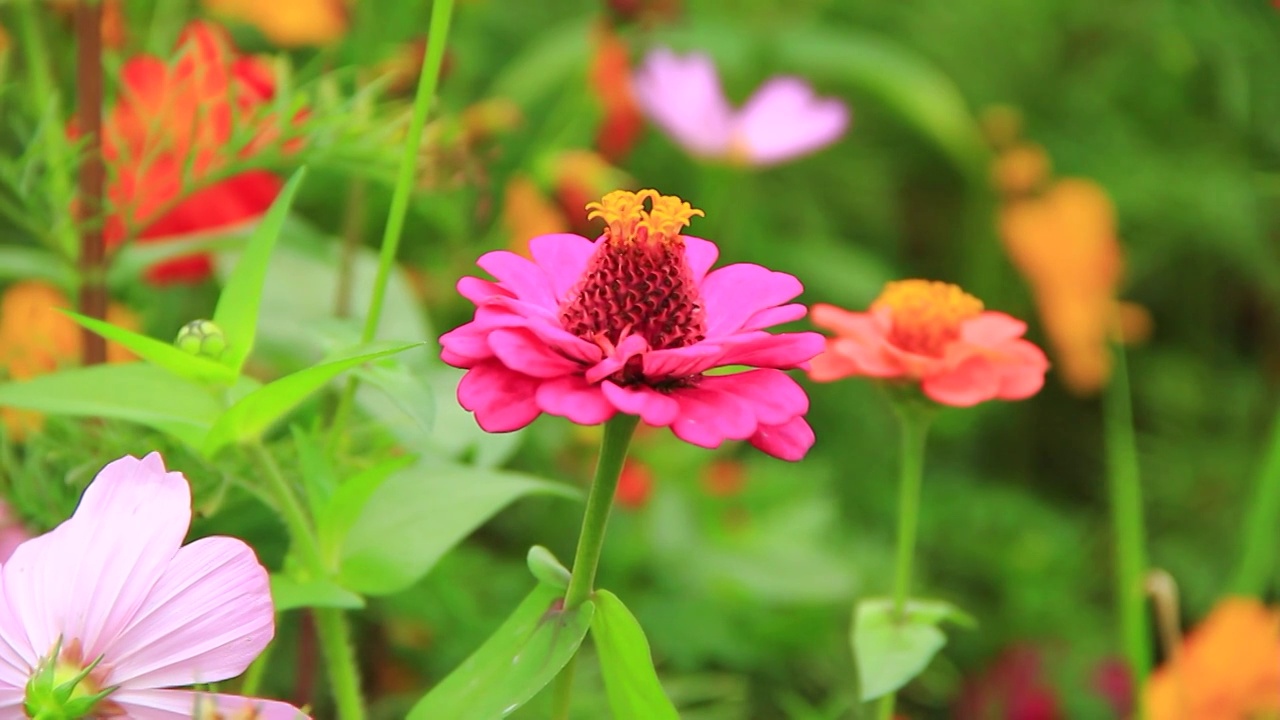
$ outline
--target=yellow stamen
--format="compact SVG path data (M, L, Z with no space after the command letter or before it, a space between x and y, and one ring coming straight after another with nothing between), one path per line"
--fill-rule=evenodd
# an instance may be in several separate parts
M955 285L936 281L914 279L888 283L880 295L872 305L873 310L888 309L893 325L890 339L903 350L940 357L946 344L959 336L960 325L965 321L980 314L984 308L982 302Z
M606 194L601 201L587 204L588 219L601 218L606 222L610 236L618 241L637 240L644 242L647 238L668 239L677 237L693 216L703 216L704 212L675 196L664 196L651 188L636 192L617 190ZM644 208L647 200L651 208Z

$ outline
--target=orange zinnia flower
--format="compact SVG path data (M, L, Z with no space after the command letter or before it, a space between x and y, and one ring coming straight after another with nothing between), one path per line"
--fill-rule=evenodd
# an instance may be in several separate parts
M1151 676L1145 691L1147 712L1151 720L1249 720L1280 716L1280 612L1249 598L1229 598L1224 600L1189 634L1169 661Z
M57 288L39 281L23 281L10 286L0 298L0 366L11 380L25 380L54 371L77 360L81 351L81 331L77 324L59 310L72 308L70 302ZM38 430L42 423L42 415L3 407L0 417L12 436L20 440L27 432ZM108 308L107 321L134 331L140 326L137 316L123 306L113 304ZM107 362L127 362L134 358L129 351L111 342L107 349Z
M342 0L204 0L203 5L211 13L254 26L271 42L282 47L317 46L329 44L342 38L347 32L350 22L350 13L346 3Z
M257 153L273 136L269 118L260 112L274 94L274 78L268 65L256 59L240 57L223 29L207 22L194 22L187 26L178 42L176 57L168 63L147 54L131 58L123 64L117 104L104 119L103 153L111 175L107 191L111 212L104 224L105 241L109 249L136 235L143 242L234 226L258 217L270 206L282 184L274 174L256 169L222 179L212 179L230 160L228 147L235 129L260 124L254 139L238 150L244 157ZM148 271L148 280L158 284L201 281L211 273L212 261L206 253L157 264Z
M922 280L907 280L889 283L868 312L851 312L820 303L812 308L812 323L837 334L827 340L826 350L811 361L810 375L816 381L831 381L856 375L919 382L924 395L938 403L954 406L969 406L992 399L1019 400L1039 392L1049 363L1041 349L1023 338L1026 324L1003 313L984 311L982 302L951 284Z

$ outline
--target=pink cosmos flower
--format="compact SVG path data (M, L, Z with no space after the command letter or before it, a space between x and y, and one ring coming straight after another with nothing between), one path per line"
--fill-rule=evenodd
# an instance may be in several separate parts
M907 280L889 283L868 312L851 312L829 305L814 305L812 322L837 334L828 340L826 350L813 360L810 375L815 381L831 381L855 375L918 382L924 394L935 402L952 406L971 406L991 399L1020 400L1036 394L1042 387L1049 362L1041 349L1021 337L1027 329L1023 322L1000 312L983 311L982 302L951 284L922 280Z
M271 700L162 688L220 681L241 674L274 636L274 618L267 573L249 546L234 537L210 537L182 546L191 518L190 486L182 473L167 472L160 456L154 452L141 460L127 456L106 466L86 490L74 515L52 531L21 544L0 569L0 719L24 719L24 690L34 676L54 666L61 681L99 661L76 688L77 697L116 688L92 710L90 717L124 716L136 720L214 719L293 720L307 717L291 705Z
M702 213L678 198L643 189L640 193L616 191L589 205L590 217L603 217L608 228L595 242L572 234L543 235L530 241L531 260L507 251L489 252L477 261L497 282L467 276L458 282L458 291L478 306L473 320L441 337L443 361L468 370L458 387L458 400L488 432L504 432L524 427L545 411L585 425L602 423L619 412L638 416L650 426L669 426L679 438L703 447L716 447L726 440L749 440L762 451L787 460L799 460L815 440L804 418L809 402L802 388L781 370L803 367L822 348L823 338L814 332L771 334L763 329L804 317L805 306L789 302L803 291L797 278L752 264L735 264L710 271L719 251L712 242L679 234L691 217ZM728 365L755 368L731 373L713 372Z
M657 49L650 53L633 78L633 90L637 103L645 114L691 154L710 159L758 166L773 165L813 152L834 142L846 131L851 116L848 107L837 99L817 97L806 81L796 77L779 76L766 81L740 110L735 110L726 99L713 61L705 54L693 53L681 58L668 49Z

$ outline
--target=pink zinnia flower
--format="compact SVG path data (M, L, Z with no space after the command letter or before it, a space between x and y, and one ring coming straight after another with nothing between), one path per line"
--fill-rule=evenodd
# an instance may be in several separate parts
M890 282L868 312L851 312L829 305L814 305L812 316L814 324L837 333L827 341L826 350L813 360L810 375L816 381L832 381L853 375L918 382L924 395L938 403L954 406L971 406L991 399L1020 400L1036 394L1043 385L1049 362L1041 349L1021 337L1026 332L1026 324L1003 313L984 311L981 301L951 284L921 280Z
M633 78L633 90L637 103L645 114L691 154L710 159L760 166L780 163L815 151L836 141L846 131L850 118L849 108L837 99L817 97L805 80L790 76L778 76L766 81L740 110L735 110L725 97L715 65L709 56L697 52L682 58L667 49L657 49L649 54Z
M141 460L127 456L106 466L86 490L74 515L52 531L21 544L0 569L0 718L24 718L25 689L32 678L54 667L61 681L98 662L77 687L75 697L90 696L115 687L91 712L91 717L126 716L135 720L250 718L257 720L295 720L306 717L293 706L270 700L163 688L221 681L241 674L274 636L274 616L267 574L250 547L234 537L210 537L182 546L191 518L191 490L183 474L167 472L160 456L154 452Z
M712 242L679 234L698 211L682 200L646 189L638 193L618 190L589 205L590 216L603 218L608 228L595 242L572 234L543 235L529 242L532 261L507 251L489 252L477 261L497 282L467 276L458 282L458 291L477 305L474 320L441 337L443 361L468 370L458 387L458 399L486 431L501 432L525 427L544 411L586 425L602 423L619 412L637 415L650 426L669 426L678 437L701 447L716 447L726 440L748 440L766 453L792 461L802 457L815 439L803 416L808 410L808 396L783 370L801 367L822 348L822 337L814 332L771 334L763 329L804 317L806 308L792 301L803 289L796 277L751 264L734 264L709 272L719 252ZM746 371L712 375L725 366L750 366Z

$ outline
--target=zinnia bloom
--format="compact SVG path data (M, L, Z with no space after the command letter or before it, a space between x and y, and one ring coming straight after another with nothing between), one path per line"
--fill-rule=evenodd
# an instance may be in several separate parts
M243 136L244 127L257 127L255 139L237 150L245 157L259 152L274 132L263 112L275 92L271 66L257 59L239 57L224 29L207 22L193 22L183 31L172 62L145 55L130 58L122 67L118 102L104 118L103 153L110 172L107 193L111 209L103 228L106 245L111 248L133 237L143 242L229 228L258 218L270 206L283 183L274 174L261 170L248 171L214 181L208 180L230 161L232 135ZM213 261L206 253L157 264L148 271L148 279L155 283L196 282L210 276Z
M1169 661L1152 675L1146 687L1146 710L1151 720L1240 720L1280 716L1280 612L1249 598L1230 598L1223 601L1188 635Z
M633 78L633 89L637 103L645 114L691 154L708 159L758 166L774 165L811 153L834 142L842 136L849 124L850 114L846 104L831 98L819 98L804 80L789 76L774 77L763 84L740 110L735 110L725 97L715 65L708 55L694 53L682 58L666 49L657 49L649 55Z
M296 708L277 701L163 688L221 681L241 674L274 636L274 614L266 572L249 546L234 537L207 537L182 546L192 515L189 483L181 473L167 472L160 455L153 453L140 460L127 456L106 466L86 490L74 515L52 531L21 544L0 570L0 718L22 718L27 682L53 666L60 681L98 663L77 688L77 695L92 695L115 687L96 708L92 717L126 716L138 720L213 719L217 717L292 720L304 717Z
M984 311L981 301L952 284L923 280L908 280L889 283L868 312L850 312L827 304L814 305L812 322L837 334L827 340L826 350L813 360L810 375L816 381L832 381L854 375L919 382L924 395L938 403L954 406L971 406L991 399L1016 400L1032 396L1042 388L1048 363L1043 351L1022 337L1026 324L1003 313Z
M468 370L458 387L458 399L489 432L511 431L526 426L544 412L587 425L602 423L619 412L636 415L652 426L669 426L679 438L703 447L716 447L726 440L748 440L767 453L784 459L799 460L813 443L814 435L802 416L808 411L808 396L783 370L801 367L823 347L817 333L768 334L765 328L804 317L805 306L789 302L803 291L797 278L752 264L735 264L710 271L719 251L711 242L679 233L699 211L677 198L646 189L638 193L618 190L589 205L590 216L603 218L608 228L595 242L573 234L545 235L530 241L531 260L503 250L482 255L477 264L496 278L495 282L467 276L458 282L458 291L477 305L474 320L441 337L443 361ZM711 372L729 365L756 368L722 375Z

